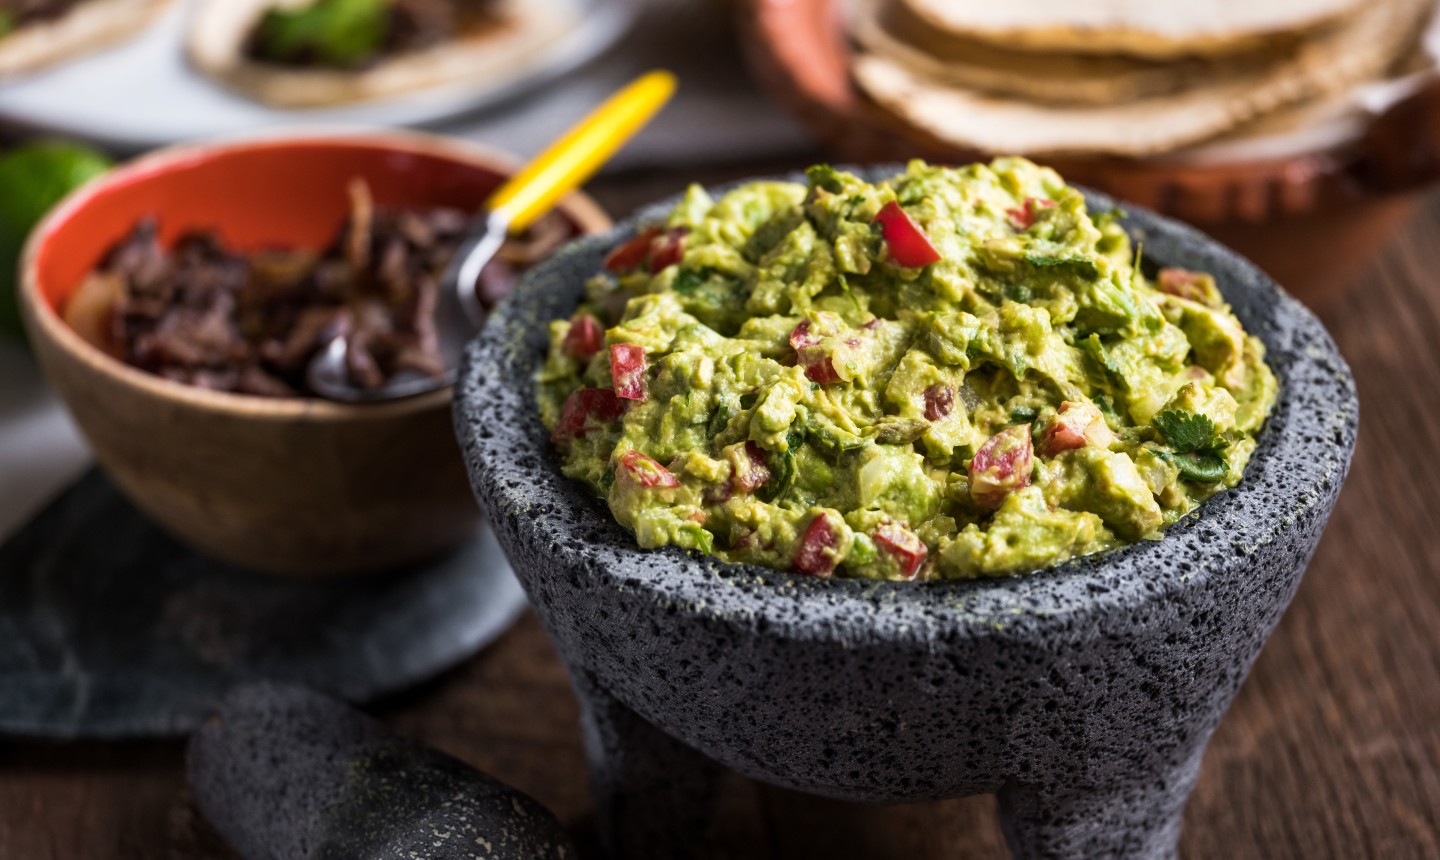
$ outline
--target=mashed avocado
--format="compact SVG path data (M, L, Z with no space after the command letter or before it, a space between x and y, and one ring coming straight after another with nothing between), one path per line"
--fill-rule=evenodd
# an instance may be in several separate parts
M895 579L963 578L1018 573L1158 535L1205 499L1239 481L1277 390L1259 341L1244 331L1208 275L1171 268L1147 280L1114 213L1089 213L1083 197L1052 171L1015 157L951 170L913 161L902 174L876 185L824 166L810 169L808 184L755 181L715 199L692 187L669 217L611 253L573 318L552 323L551 348L539 378L541 412L569 475L593 488L644 548L673 544L722 557L815 575Z

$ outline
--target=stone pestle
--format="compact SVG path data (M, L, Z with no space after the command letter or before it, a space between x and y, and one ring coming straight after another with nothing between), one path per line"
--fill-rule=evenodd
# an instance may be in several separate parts
M386 860L402 858L513 860L573 860L579 856L558 820L537 801L451 757L392 733L377 721L336 700L301 687L264 683L235 688L191 736L188 754L188 776L195 802L208 822L246 860Z

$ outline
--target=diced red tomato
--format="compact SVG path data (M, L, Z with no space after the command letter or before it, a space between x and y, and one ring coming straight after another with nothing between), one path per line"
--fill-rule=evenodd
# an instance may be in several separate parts
M620 459L616 478L622 478L636 486L648 489L668 489L680 486L679 480L667 469L655 460L640 452L632 449L624 453Z
M829 577L838 564L839 558L835 551L839 547L840 537L838 529L832 521L832 515L827 512L819 514L809 523L802 537L793 565L794 571L822 578Z
M742 446L733 446L727 449L727 456L732 466L732 475L722 484L715 484L708 488L703 495L706 502L712 504L722 504L737 494L750 494L770 481L772 474L768 466L763 449L753 441L748 441Z
M670 230L663 237L652 241L648 265L650 273L656 273L671 265L679 264L683 258L685 238L688 234L688 229L683 227Z
M997 509L1008 494L1028 486L1033 466L1033 448L1030 423L1010 427L993 436L977 451L969 467L970 491L973 501L982 508Z
M648 261L652 242L662 231L658 226L653 226L641 231L634 237L611 251L604 260L603 266L607 271L617 274L629 273Z
M841 381L841 377L836 368L832 356L818 348L823 338L813 331L810 320L804 320L793 329L790 338L791 347L796 351L797 363L804 368L806 377L812 381L825 384Z
M743 493L751 493L770 481L772 476L765 457L765 452L753 441L746 441L744 448L744 457L737 458L734 482L736 489Z
M1023 207L1007 210L1007 216L1013 226L1018 230L1025 230L1033 225L1038 210L1053 207L1058 204L1051 200L1031 197L1025 199Z
M1058 416L1043 431L1041 452L1043 456L1052 457L1065 451L1079 449L1087 444L1083 425L1078 421L1067 420Z
M811 349L798 355L800 365L804 367L806 377L812 381L823 384L828 384L841 381L841 377L835 367L832 357Z
M821 341L821 337L817 334L812 333L812 326L810 320L804 320L797 325L792 330L789 341L792 347L797 352L818 345Z
M563 405L560 417L551 437L557 444L584 437L587 431L587 419L594 417L598 422L606 423L619 419L625 412L628 405L610 390L594 388L584 388L572 392Z
M603 262L604 269L615 274L627 274L643 267L652 274L658 272L668 266L678 264L683 258L685 239L689 229L681 227L666 231L657 226L650 226L610 252Z
M908 579L916 576L928 554L927 547L916 534L902 524L891 522L881 523L872 536L874 541L879 549L894 557L899 563L902 574Z
M898 202L892 200L881 209L874 219L880 226L892 260L903 267L918 268L941 261L942 257L923 231L900 206Z
M645 351L643 347L633 344L612 344L611 349L611 368L614 388L614 392L618 397L630 400L642 401L646 399L645 377L646 363Z
M1060 407L1054 419L1048 423L1042 434L1042 456L1054 456L1064 451L1078 449L1092 443L1100 447L1107 447L1114 438L1099 409L1093 403L1065 401Z
M603 328L595 317L589 314L581 313L572 318L570 326L562 345L565 352L581 362L588 362L603 346Z
M926 419L932 421L938 421L948 416L952 410L956 391L953 385L937 384L926 389L924 393L924 406Z
M1179 268L1162 268L1157 274L1156 287L1162 292L1181 298L1206 304L1212 302L1214 298L1206 283L1208 276L1202 273Z

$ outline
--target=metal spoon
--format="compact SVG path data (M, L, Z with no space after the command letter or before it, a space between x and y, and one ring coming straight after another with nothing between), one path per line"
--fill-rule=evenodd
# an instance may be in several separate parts
M509 234L521 232L553 207L559 199L585 181L660 110L674 92L677 79L667 71L651 71L612 96L498 189L474 218L468 232L441 280L435 313L437 345L446 370L440 378L405 371L390 378L384 385L369 389L353 384L348 369L348 339L339 331L312 357L305 374L310 388L323 398L350 403L385 401L414 396L452 385L465 344L475 335L485 315L475 289L480 272L493 259Z

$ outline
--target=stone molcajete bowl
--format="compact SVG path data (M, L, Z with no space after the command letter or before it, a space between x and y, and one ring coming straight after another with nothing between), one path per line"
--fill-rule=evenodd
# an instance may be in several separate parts
M575 244L532 273L471 346L458 388L456 425L478 497L571 674L580 696L604 835L614 856L637 860L683 856L698 842L721 765L776 785L853 801L891 803L998 792L1004 830L1016 858L1173 858L1181 819L1208 740L1300 581L1346 475L1357 432L1358 402L1348 369L1318 320L1252 265L1189 228L1140 210L1125 222L1151 262L1213 272L1246 328L1264 341L1283 388L1241 486L1211 500L1162 539L1009 579L930 583L818 580L775 570L728 564L673 548L642 551L587 489L562 477L535 407L532 375L545 350L545 321L569 315L606 251L633 232L636 220ZM1112 200L1092 194L1091 207L1108 208Z

